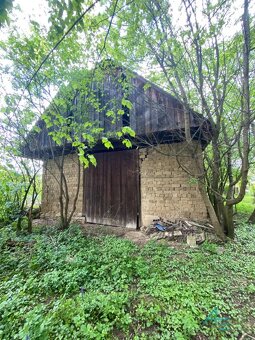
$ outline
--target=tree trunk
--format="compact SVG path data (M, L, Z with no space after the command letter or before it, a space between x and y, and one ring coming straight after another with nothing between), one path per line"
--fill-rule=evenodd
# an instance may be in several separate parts
M255 207L254 209L248 220L248 223L255 224Z
M198 177L197 175L198 181L198 187L205 204L209 215L209 217L217 235L221 240L225 241L226 238L224 233L223 228L218 217L210 200L207 192L205 178L205 172L202 160L199 153L198 154L194 154L194 157L196 162L196 166L198 170Z
M21 232L21 228L22 230L21 226L22 218L20 215L17 222L16 231L16 232L18 236Z
M30 235L32 232L32 218L29 217L28 220L27 230Z
M32 233L32 221L33 217L32 214L33 206L31 206L28 212L28 222L27 229L28 233Z
M221 240L225 241L226 237L224 233L223 228L216 214L213 206L208 195L206 187L205 174L202 158L199 151L195 150L194 149L194 145L191 141L190 143L187 143L187 148L189 152L192 156L195 162L196 168L198 172L199 173L195 173L191 174L198 180L198 188L199 190L208 212L210 220L214 228L216 234ZM179 161L178 163L181 165Z
M64 230L68 229L76 209L76 206L79 194L80 187L80 183L81 165L77 155L77 185L76 192L73 201L71 205L68 184L64 169L65 167L65 155L64 150L65 152L64 145L63 147L62 154L60 159L54 158L55 163L58 168L59 174L59 192L60 214L60 230ZM71 206L70 212L69 210L70 204Z
M226 237L223 231L223 229L216 214L208 195L206 190L205 185L200 179L198 182L199 189L206 206L211 222L215 230L215 232L220 239L224 241L225 241Z
M227 236L232 239L234 239L234 230L233 213L233 205L226 205L225 208L225 225L224 225L227 232Z
M240 192L236 198L227 198L226 205L227 226L228 230L228 235L230 238L234 238L233 211L233 206L238 203L242 201L245 195L245 191L248 183L249 159L250 147L250 137L249 135L251 123L250 100L250 84L249 80L250 58L250 53L251 49L250 44L249 0L244 0L243 27L243 37L244 41L243 46L243 76L242 83L243 87L242 100L242 125L243 123L242 142L243 142L242 153L241 179ZM230 185L234 186L231 182Z

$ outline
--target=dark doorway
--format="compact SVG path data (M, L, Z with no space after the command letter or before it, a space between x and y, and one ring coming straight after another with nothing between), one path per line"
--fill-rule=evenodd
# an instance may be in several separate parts
M84 198L83 207L84 213L87 222L101 224L134 228L138 228L139 204L140 200L139 185L138 150L126 150L124 151L119 151L99 153L95 154L97 161L97 167L92 166L84 170Z

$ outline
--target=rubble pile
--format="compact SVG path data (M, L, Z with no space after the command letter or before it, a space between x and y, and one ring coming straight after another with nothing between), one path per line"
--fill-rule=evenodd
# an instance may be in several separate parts
M189 220L180 219L173 221L167 220L169 219L160 218L153 221L150 225L146 227L142 227L141 230L143 232L151 238L156 240L165 239L170 241L183 242L188 244L189 246L194 247L202 243L206 240L215 240L216 237L213 226L208 223L199 223Z

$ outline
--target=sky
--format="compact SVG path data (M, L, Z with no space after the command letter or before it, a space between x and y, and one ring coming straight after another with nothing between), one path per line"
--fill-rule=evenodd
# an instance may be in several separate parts
M29 35L29 24L30 20L35 20L41 25L48 27L48 8L46 0L14 0L14 6L20 7L20 11L14 9L12 14L15 18L15 22L16 26L21 34ZM235 24L236 20L241 17L243 11L242 6L243 0L233 0L235 4L233 8L233 14L232 23L230 23L229 28L225 30L224 35L226 37L233 35L237 30L240 30L240 20L238 24ZM181 0L170 0L172 5L172 16L176 22L176 27L185 25L185 17L183 11L180 11L179 6ZM207 0L196 0L197 8L197 17L202 19L201 10L203 1ZM145 63L140 65L140 71L145 77L150 71ZM8 37L8 27L0 32L0 39L4 39ZM4 80L7 82L5 87L8 93L9 87L8 80ZM211 0L213 3L219 0ZM252 8L254 9L255 5L255 0ZM2 60L2 64L6 62Z
M23 32L27 32L29 29L29 19L36 20L41 24L47 27L48 23L47 18L47 10L48 8L46 0L14 0L14 6L19 6L22 12L18 15L16 23ZM173 10L172 15L176 18L176 22L178 22L178 25L183 25L185 21L183 15L179 10L179 6L180 0L169 0L173 6ZM242 12L243 0L233 0L234 4L233 9L233 22L241 16ZM232 34L239 28L238 25L231 24L228 32L225 32L225 35ZM198 12L198 18L200 17L199 10L202 6L203 0L196 0ZM253 13L255 10L255 1L251 1L250 9ZM213 2L218 2L218 0L210 0Z
M35 20L39 22L41 24L46 26L48 25L47 14L47 1L43 0L15 0L14 5L15 6L19 6L21 10L21 14L20 11L17 18L17 25L25 34L29 29L29 19Z

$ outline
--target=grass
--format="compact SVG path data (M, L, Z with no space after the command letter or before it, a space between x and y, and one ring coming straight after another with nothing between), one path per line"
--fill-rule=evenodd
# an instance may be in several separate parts
M54 228L44 228L30 237L15 237L11 229L0 229L0 261L1 265L0 278L0 339L164 339L220 339L236 339L244 333L254 336L255 308L255 228L242 223L237 229L237 238L235 242L230 242L224 246L215 244L205 243L198 249L177 250L168 246L151 242L141 248L129 241L114 237L83 237L78 226L73 226L65 232L60 232Z
M246 194L243 200L238 204L237 204L236 208L238 213L244 215L248 216L249 217L253 211L255 207L255 200L254 195Z

